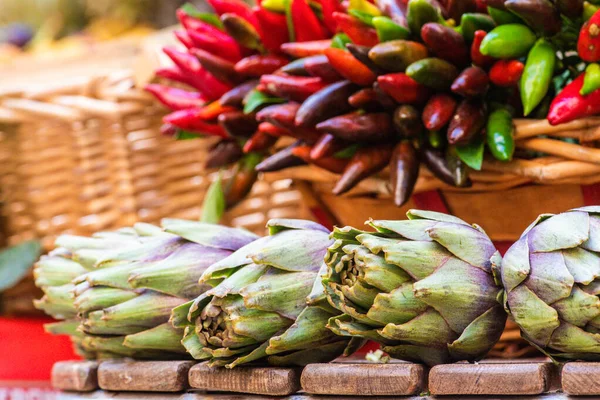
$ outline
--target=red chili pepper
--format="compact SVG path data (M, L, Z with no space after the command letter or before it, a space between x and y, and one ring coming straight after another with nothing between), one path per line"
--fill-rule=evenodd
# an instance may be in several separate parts
M261 131L258 131L248 139L244 145L243 149L244 153L257 152L263 151L268 149L274 145L277 141L278 137L273 136Z
M305 59L304 66L305 71L309 73L312 76L319 77L328 82L334 82L338 81L342 79L342 77L335 68L325 55L319 55L317 56L309 57Z
M377 77L377 81L381 89L399 103L404 104L422 104L430 97L430 90L403 73L394 73Z
M158 84L149 84L144 87L144 89L152 94L164 105L172 110L178 110L202 106L207 102L200 92L192 92L181 89Z
M579 36L577 48L579 57L584 60L590 62L595 62L600 61L600 11L597 11L582 27Z
M556 96L551 104L548 116L548 120L551 125L557 125L569 122L577 119L595 115L600 113L600 90L595 91L586 96L579 95L584 82L585 74L581 74L578 78L568 85Z
M337 24L339 30L348 35L354 44L372 47L379 43L379 39L376 30L370 27L351 15L334 11L333 17Z
M499 60L490 68L489 75L490 81L497 86L505 87L509 87L517 84L523 73L524 68L524 64L517 60Z
M291 13L295 35L295 41L300 42L319 40L325 39L329 36L324 31L320 22L308 4L306 0L291 0Z
M305 100L311 95L317 92L327 86L327 83L320 78L316 77L304 77L284 75L263 75L261 78L260 83L265 86L267 92L273 95L295 101L301 102Z
M216 27L208 23L190 16L181 9L177 11L177 16L184 28L188 31L193 31L199 33L203 33L215 37L216 39L220 39L224 36L227 37L228 35Z
M160 68L155 71L155 75L159 77L171 80L188 85L194 88L194 85L191 79L185 75L183 73L176 65L171 67Z
M300 107L300 104L291 102L289 103L279 104L266 107L256 114L256 119L260 122L268 122L278 127L286 130L285 135L311 143L315 143L320 138L321 134L314 129L304 128L296 126L295 121L296 116Z
M322 135L312 148L310 152L310 158L313 160L321 159L322 158L331 156L348 146L347 143L331 134L327 133Z
M191 109L179 110L167 115L163 118L163 122L174 125L185 130L189 130L212 136L216 136L224 138L228 137L227 133L223 129L223 128L217 124L212 124L199 117L199 115L203 109L193 108Z
M318 41L302 42L295 42L285 43L281 46L281 50L285 53L294 58L302 58L315 55L324 54L326 49L331 48L331 40L316 40Z
M213 101L213 102L197 110L197 118L201 119L205 121L211 121L217 119L220 114L235 111L237 110L233 107L229 106L223 106L220 101Z
M383 169L389 162L392 156L393 150L393 146L388 143L384 143L378 145L360 148L351 159L345 169L340 179L336 184L333 190L334 195L343 194L351 189L364 179Z
M286 129L277 126L269 122L263 122L259 124L258 130L265 133L275 137L289 136L289 131Z
M177 39L188 49L190 49L194 47L194 43L193 42L185 30L176 30L173 32Z
M242 57L242 52L238 44L230 36L223 34L218 37L206 33L189 30L186 32L193 43L194 47L202 49L212 54L219 56L232 62L238 62Z
M430 98L425 107L422 114L422 119L423 123L427 129L437 131L446 126L454 114L457 104L456 100L448 94L441 93L435 95Z
M369 86L375 81L376 77L374 73L369 68L359 61L350 53L341 49L333 48L327 48L325 53L331 65L345 78L361 86Z
M210 5L215 9L215 11L219 16L227 13L234 14L240 17L253 25L257 30L260 34L260 26L256 18L248 4L240 0L207 0Z
M246 79L234 70L234 63L201 49L191 49L190 53L194 55L199 61L202 67L219 80L223 82L233 84L233 85L238 84Z
M349 161L348 159L340 159L333 157L325 157L317 159L312 159L310 156L311 150L311 146L297 146L292 150L292 154L302 159L306 162L312 164L329 171L338 174L342 173L345 169Z
M232 88L231 86L220 81L202 67L197 58L190 54L166 47L163 50L173 61L181 71L199 91L209 99L217 99Z
M244 58L235 64L235 71L240 74L247 76L259 77L263 75L271 74L273 73L288 63L288 59L284 57L275 55L253 55Z
M337 22L333 16L333 13L338 12L342 12L343 10L340 0L320 0L319 3L321 4L323 19L324 23L328 29L332 34L337 32Z
M174 136L177 134L178 128L175 126L171 124L162 124L160 128L160 132L162 135L169 136L173 137Z
M267 49L272 53L281 53L280 46L289 41L289 32L287 26L287 21L285 15L272 12L260 6L253 7L253 13L257 19L261 29L261 40L266 49Z
M348 103L353 107L358 109L361 108L376 108L379 104L376 91L371 88L365 88L360 90L348 98Z
M480 51L480 47L483 40L487 34L487 32L483 30L479 30L474 33L474 38L471 47L471 51L470 53L473 64L483 68L486 68L493 64L495 58L483 55Z

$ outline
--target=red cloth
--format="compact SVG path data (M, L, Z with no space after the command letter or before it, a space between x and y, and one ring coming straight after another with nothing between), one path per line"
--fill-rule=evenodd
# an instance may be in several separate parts
M44 380L49 380L52 366L56 361L80 358L75 355L70 340L67 336L57 336L46 333L43 328L44 323L52 322L52 319L38 318L8 318L0 317L0 381L15 380L39 381Z

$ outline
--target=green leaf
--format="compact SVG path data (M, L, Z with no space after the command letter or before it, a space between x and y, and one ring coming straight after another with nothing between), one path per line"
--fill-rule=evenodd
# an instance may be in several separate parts
M353 157L356 152L360 147L357 143L339 151L334 154L334 157L340 159L348 159L352 157Z
M41 243L36 240L31 240L8 248L0 252L0 292L1 292L17 284L26 274L41 254L42 250Z
M469 143L465 145L461 146L456 146L456 151L460 159L467 165L471 168L477 170L481 170L483 160L484 148L484 142L481 136L473 140Z
M251 90L246 96L243 101L244 105L244 113L247 114L251 113L255 111L259 108L268 105L277 104L285 102L285 100L277 97L271 96L257 90Z
M374 16L366 12L355 9L352 9L348 11L350 15L358 19L365 24L370 26L373 27L373 18Z
M219 223L225 211L226 206L226 202L221 180L220 174L219 177L210 186L207 192L203 203L201 221L214 224Z
M180 7L183 12L191 17L195 18L214 26L219 29L223 31L223 26L219 18L216 14L200 12L192 3L187 3Z
M186 131L181 129L178 129L175 134L174 138L176 139L174 140L186 140L197 139L203 136L203 135L199 133Z
M346 34L342 33L337 33L332 39L331 46L332 48L336 48L344 50L346 50L346 44L351 43L353 42L351 40Z

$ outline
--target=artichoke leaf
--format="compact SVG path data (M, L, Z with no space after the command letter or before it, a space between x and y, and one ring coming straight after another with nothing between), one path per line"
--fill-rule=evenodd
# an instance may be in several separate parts
M415 297L437 310L454 332L461 333L473 321L487 310L497 304L497 296L500 290L495 283L492 275L459 259L451 258L428 277L419 281L414 284L414 291Z
M382 329L378 331L380 335L388 339L415 345L429 346L438 347L445 346L458 338L458 334L452 330L441 315L431 308L426 311L415 318L403 324L388 324Z
M573 248L578 246L588 240L590 227L589 215L584 212L573 211L556 215L539 223L529 231L527 235L531 252L551 252L557 250Z
M506 321L506 315L501 305L496 305L485 312L474 320L462 333L459 338L449 345L448 348L452 358L458 360L462 359L477 360L483 358L500 338Z
M272 337L269 341L269 345L265 352L270 355L295 350L309 349L319 345L333 341L336 337L326 326L331 314L318 307L306 307L291 326L280 335Z
M553 332L560 325L558 313L555 309L548 305L533 292L524 285L520 285L507 295L507 301L510 306L510 312L516 322L521 328L529 340L541 347L545 347L549 342Z
M491 258L496 251L495 247L486 234L470 226L444 222L440 222L427 231L431 238L442 246L455 256L464 261L489 273L491 272Z
M383 325L392 324L402 324L407 322L416 317L427 309L428 305L415 297L412 283L406 283L389 293L382 293L378 294L372 306L367 313L367 317Z

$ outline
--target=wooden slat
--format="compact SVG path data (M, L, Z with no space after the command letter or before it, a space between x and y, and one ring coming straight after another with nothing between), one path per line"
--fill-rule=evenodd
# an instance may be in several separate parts
M328 395L373 396L401 396L414 395L420 393L426 385L427 370L423 365L408 363L374 364L368 364L364 363L356 364L331 363L329 364L311 364L306 366L302 374L301 382L303 390L311 394Z
M98 363L94 361L61 361L54 364L51 374L51 379L52 387L60 390L86 392L92 391L98 389L98 381L97 377Z
M115 391L137 391L160 392L178 392L188 388L188 372L195 362L191 361L107 361L102 363L98 369L98 382L101 389Z
M300 389L300 382L301 370L298 368L286 368L266 367L262 368L248 367L237 367L233 369L217 368L209 368L206 363L196 365L190 369L189 376L189 383L192 388L208 391L212 391L245 393L276 396L281 396L293 394Z
M569 362L563 367L561 377L562 388L564 392L570 395L600 395L600 380L597 378L600 377L600 363L584 362Z
M439 365L432 368L429 375L429 390L432 395L533 395L540 394L550 391L556 380L557 370L556 366L549 362L513 363L491 363L469 364L464 363Z

